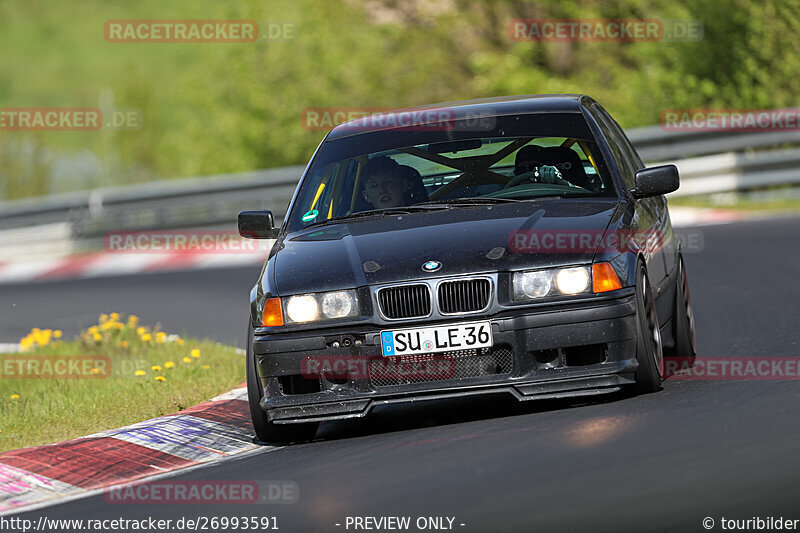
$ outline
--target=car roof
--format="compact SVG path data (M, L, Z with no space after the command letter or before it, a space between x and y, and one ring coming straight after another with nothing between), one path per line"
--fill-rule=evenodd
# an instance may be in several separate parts
M386 117L388 125L384 127L370 126L369 131L373 131L396 129L398 121L389 120L392 116L421 111L429 112L438 110L444 112L452 120L478 116L485 117L521 114L546 113L579 113L590 98L582 94L543 94L539 95L520 95L474 99L461 101L439 103L376 113ZM339 138L352 135L357 135L364 132L352 126L364 117L342 123L333 128L328 135L327 139ZM424 120L414 122L418 125L426 123L436 122L440 119Z

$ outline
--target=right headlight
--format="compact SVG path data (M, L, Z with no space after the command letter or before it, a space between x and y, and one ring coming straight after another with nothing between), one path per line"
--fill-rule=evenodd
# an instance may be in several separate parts
M287 300L286 307L287 315L291 322L301 323L313 321L319 316L319 306L313 294L293 296Z
M514 299L539 298L546 296L551 292L553 284L553 276L551 271L543 270L539 271L514 273Z
M286 300L285 309L289 323L306 323L316 321L346 318L358 315L358 304L356 292L352 290L342 290L323 293L316 293L291 296Z

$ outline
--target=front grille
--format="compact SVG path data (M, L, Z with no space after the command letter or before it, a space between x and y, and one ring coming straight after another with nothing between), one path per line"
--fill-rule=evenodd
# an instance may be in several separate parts
M400 378L388 377L372 377L369 382L375 387L399 386L416 383L439 381L449 381L470 378L509 374L513 368L513 352L510 345L498 345L493 347L476 349L445 352L437 354L428 354L401 356L386 359L392 359L397 362L424 362L428 360L440 361L444 358L452 358L454 366L443 372L428 372L421 370L413 373L413 377ZM433 365L434 369L440 368Z
M386 318L393 319L398 319L418 317L424 317L430 314L431 308L431 300L430 291L427 285L420 284L383 288L378 291L378 301L381 311Z
M440 312L449 314L479 311L487 307L491 293L491 283L489 279L481 278L474 278L442 282L439 286L438 291L438 303Z

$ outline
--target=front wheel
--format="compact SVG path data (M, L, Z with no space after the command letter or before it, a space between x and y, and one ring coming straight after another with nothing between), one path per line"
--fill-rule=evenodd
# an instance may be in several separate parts
M267 415L260 405L263 393L260 379L257 374L255 356L253 349L253 329L251 324L248 329L246 359L246 376L249 407L254 430L258 439L263 442L268 443L282 444L294 442L303 442L313 439L318 428L318 423L307 423L279 425L269 421Z
M664 361L659 323L656 311L654 298L644 265L640 263L638 267L636 284L637 324L637 345L636 356L638 364L638 368L635 374L636 390L643 393L654 392L660 389L664 373Z

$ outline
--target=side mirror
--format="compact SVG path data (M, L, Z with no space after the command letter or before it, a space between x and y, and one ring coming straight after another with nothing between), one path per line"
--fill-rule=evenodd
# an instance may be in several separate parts
M274 222L272 213L268 210L259 210L255 211L243 211L238 214L238 229L239 233L242 237L256 239L273 239L278 237L279 229L274 228Z
M635 177L635 189L631 191L634 198L644 198L663 195L674 191L679 188L680 182L678 170L675 165L664 165L646 168L637 171Z

